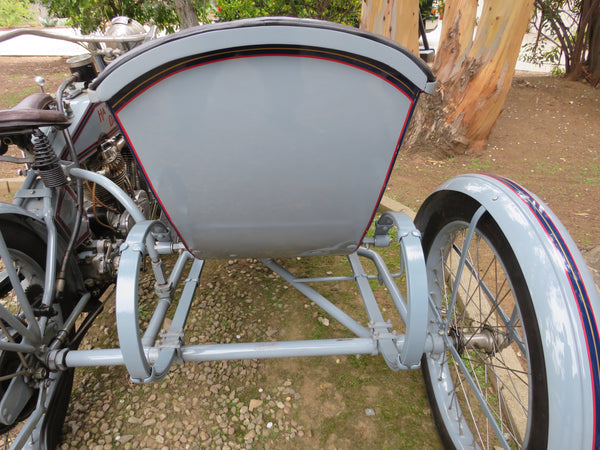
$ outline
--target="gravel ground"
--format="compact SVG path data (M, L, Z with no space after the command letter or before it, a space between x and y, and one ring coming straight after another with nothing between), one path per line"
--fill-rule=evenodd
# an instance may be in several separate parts
M333 356L317 358L293 358L270 360L222 361L176 365L162 382L147 384L132 384L124 367L101 367L78 369L69 411L65 422L62 449L146 448L151 449L206 448L232 449L269 448L306 448L351 449L372 446L376 448L439 448L439 441L431 417L419 371L391 372L379 356ZM187 344L242 342L350 337L346 330L262 265L253 260L207 262L187 323L185 339ZM114 322L114 300L111 296L109 302L80 348L115 348L118 344ZM355 290L336 284L324 288L323 294L337 299L337 304L353 315L363 308ZM291 261L310 271L304 275L335 274L338 259L324 261L321 266L303 261ZM141 283L140 319L148 320L152 306L149 300L153 284L151 279L145 277Z
M194 448L198 446L227 449L250 448L278 441L287 442L303 438L307 432L294 418L296 403L301 397L289 379L275 386L263 386L260 373L261 363L255 360L214 362L176 366L164 381L147 385L137 385L130 382L124 367L78 369L69 413L64 427L65 437L62 449L109 449L121 444L125 448ZM278 330L265 324L266 307L236 287L242 279L254 287L250 292L271 291L274 296L283 288L266 269L259 269L259 275L251 274L257 262L251 260L240 266L236 260L225 263L224 275L208 271L204 300L189 314L187 334L190 344L272 339ZM101 317L81 348L117 346L115 331L109 325L114 313L113 305ZM143 312L153 281L142 282L144 298L139 301ZM287 313L287 306L275 307L278 315ZM239 301L231 301L231 294Z

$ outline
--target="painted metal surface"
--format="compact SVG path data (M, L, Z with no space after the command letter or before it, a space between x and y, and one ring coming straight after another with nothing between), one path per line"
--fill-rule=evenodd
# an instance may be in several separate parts
M435 79L431 71L423 61L392 40L348 26L315 20L283 17L270 18L264 17L190 28L181 32L143 44L108 66L91 86L94 101L111 98L138 78L145 76L149 68L156 67L201 52L207 53L227 48L242 47L252 45L267 45L275 43L319 48L326 47L377 60L403 74L418 89L431 94L435 86ZM154 52L155 48L167 44L172 52ZM128 61L136 59L140 63L132 66ZM176 44L179 41L187 41L185 45Z
M594 283L583 259L576 246L556 216L536 197L510 180L482 175L464 175L449 180L435 191L451 190L467 194L480 202L496 221L509 241L521 265L533 301L545 354L550 413L549 434L548 441L553 448L594 448L598 443L594 430L598 430L598 411L600 388L598 365L600 346L596 316L600 310L600 301L597 290L593 289Z
M143 47L94 83L92 96L107 101L161 204L189 250L198 258L304 256L351 253L358 247L381 197L418 94L430 84L428 73L407 54L384 43L333 27L313 27L298 19L273 23L255 21L243 26L198 30Z
M406 280L406 299L402 298L396 282L392 279L382 258L374 251L359 249L358 254L365 257L368 251L377 268L381 278L386 286L398 311L402 317L406 327L406 339L404 348L399 360L402 367L414 369L420 366L427 335L428 307L428 289L427 276L424 257L421 245L421 235L408 215L401 212L385 212L376 223L383 225L387 233L393 225L397 230L396 241L400 244L402 265Z
M92 104L87 95L80 93L72 97L68 102L74 117L79 118L70 125L69 130L79 161L82 162L98 151L99 140L102 136L114 134L117 130L117 124L114 118L110 112L107 105L103 103ZM49 137L55 150L60 158L67 161L71 160L63 134L59 131L56 130L49 132Z

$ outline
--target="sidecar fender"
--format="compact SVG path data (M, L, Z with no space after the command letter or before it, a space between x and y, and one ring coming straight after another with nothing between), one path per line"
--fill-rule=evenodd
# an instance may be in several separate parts
M599 365L600 343L596 318L600 312L600 298L586 264L575 243L557 217L540 199L511 180L489 175L469 174L452 178L440 186L423 204L415 223L425 223L428 219L428 206L432 197L440 195L465 194L484 206L505 235L519 261L526 262L521 267L533 301L541 337L544 342L548 386L561 386L550 393L550 416L561 423L551 421L549 441L559 448L570 446L578 448L592 448L590 441L594 437L583 432L598 426L597 404L600 385ZM581 441L572 440L574 436L580 437Z
M10 203L0 202L0 221L9 221L23 225L40 237L45 243L47 240L45 223L42 218L32 212L21 207Z

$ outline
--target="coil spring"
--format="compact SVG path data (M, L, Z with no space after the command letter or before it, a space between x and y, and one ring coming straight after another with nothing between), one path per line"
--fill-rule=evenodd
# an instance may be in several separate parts
M54 152L46 135L41 130L36 129L33 134L33 147L34 159L33 168L37 170L46 186L50 188L63 186L67 184L67 179L59 163L58 157Z

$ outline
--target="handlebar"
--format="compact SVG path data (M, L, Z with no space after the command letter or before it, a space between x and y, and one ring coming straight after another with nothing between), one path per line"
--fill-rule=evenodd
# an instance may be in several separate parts
M8 32L0 36L0 42L4 41L23 35L32 35L67 41L79 44L86 43L117 43L136 42L154 39L156 32L156 27L152 26L147 33L113 37L85 35L73 37L69 36L59 35L42 30L34 29L19 29Z
M156 26L151 26L149 30L145 33L134 34L115 36L108 36L104 35L100 36L89 35L71 36L52 33L51 32L37 29L16 29L0 35L0 44L5 41L22 36L30 35L35 36L65 41L80 45L83 49L94 57L98 70L102 71L108 63L120 55L141 43L156 38L157 30Z

